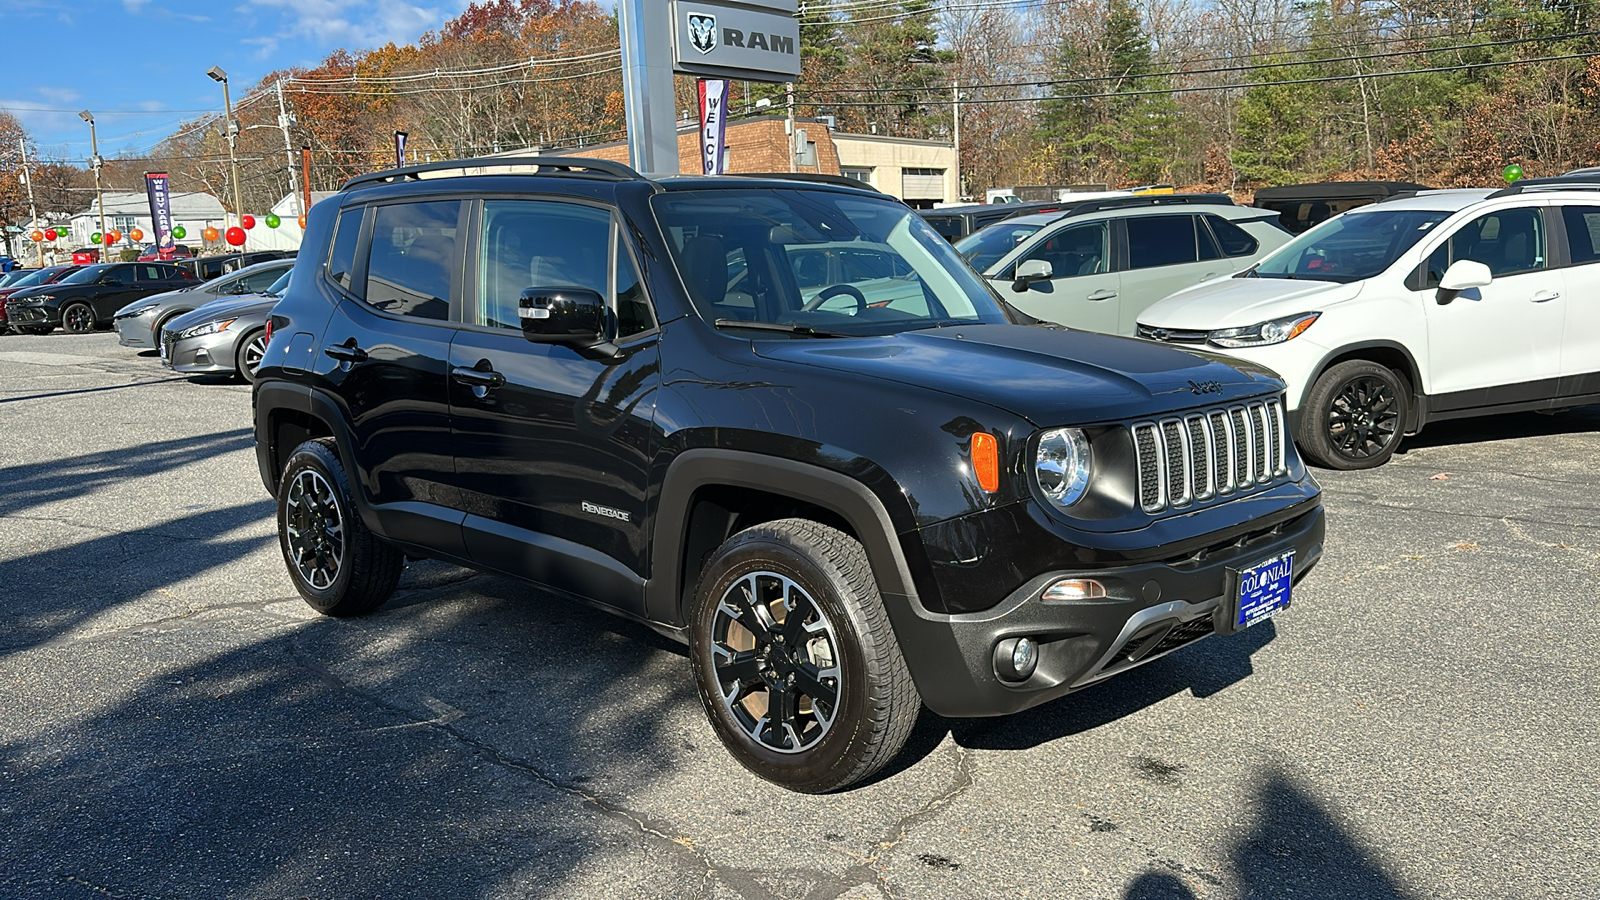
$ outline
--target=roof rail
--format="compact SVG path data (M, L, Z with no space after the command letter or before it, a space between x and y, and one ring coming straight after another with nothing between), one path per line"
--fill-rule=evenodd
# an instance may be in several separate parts
M341 192L365 186L396 182L421 180L424 173L495 167L545 169L552 170L551 174L568 174L595 175L622 180L648 180L631 167L615 161L577 157L532 155L519 157L485 157L445 161L385 170L354 177L342 185Z
M846 176L823 173L777 173L742 172L726 174L734 177L755 178L764 178L802 181L848 187L879 193L884 193L870 184Z
M1075 215L1114 209L1154 206L1199 204L1237 206L1228 195L1217 193L1209 194L1189 194L1147 195L1112 198L1090 201L1079 204L1073 204L1069 196L1061 202L1063 210Z
M1573 190L1600 191L1600 172L1570 176L1558 176L1520 180L1491 194L1488 199L1511 196L1533 191Z

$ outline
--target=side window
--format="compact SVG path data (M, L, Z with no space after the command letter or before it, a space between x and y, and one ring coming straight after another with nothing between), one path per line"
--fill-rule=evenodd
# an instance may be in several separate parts
M620 229L616 230L616 260L615 277L617 336L623 338L653 329L656 323L632 257L622 242L626 240L626 234Z
M489 200L483 206L483 229L479 253L479 279L476 308L468 318L471 324L520 330L519 299L528 288L582 287L607 295L607 256L611 226L610 214L605 210L576 204L549 201Z
M132 285L135 281L135 276L134 267L119 267L109 270L106 274L107 282L113 285Z
M1129 269L1140 269L1195 262L1199 260L1194 217L1189 215L1172 215L1168 216L1134 216L1125 220L1128 239Z
M1465 259L1486 264L1495 278L1546 268L1548 264L1546 237L1541 211L1535 207L1503 210L1483 215L1458 229L1447 242L1431 253L1425 264L1424 289L1436 288L1450 264Z
M1110 262L1108 223L1102 221L1068 227L1050 236L1027 252L1019 261L1042 260L1049 262L1055 278L1107 273Z
M1580 265L1600 261L1600 207L1572 206L1562 206L1562 211L1572 265Z
M352 283L356 249L363 217L364 209L359 206L342 212L336 224L335 236L330 252L327 268L329 278L343 288L350 291L354 290Z
M1205 219L1217 241L1224 255L1230 257L1247 256L1255 253L1259 247L1259 241L1241 228L1223 217L1215 215L1205 215Z
M1194 219L1197 241L1198 259L1202 261L1221 259L1224 255L1213 236L1210 230L1200 217Z
M443 320L448 318L456 253L456 237L461 201L430 201L387 205L376 208L364 299L375 308L391 313L425 319Z
M252 273L243 279L243 286L246 293L256 293L266 290L287 270L278 268L269 268L261 271Z

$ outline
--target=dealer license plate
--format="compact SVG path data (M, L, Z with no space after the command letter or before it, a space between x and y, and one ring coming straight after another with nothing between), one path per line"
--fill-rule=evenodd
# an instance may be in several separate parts
M1245 628L1270 618L1290 604L1293 553L1288 553L1281 556L1240 572L1238 614L1234 624L1236 628Z

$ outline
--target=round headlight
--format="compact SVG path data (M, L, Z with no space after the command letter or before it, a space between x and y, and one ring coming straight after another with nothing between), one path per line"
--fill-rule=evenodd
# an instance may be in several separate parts
M1081 430L1074 428L1060 428L1044 432L1039 438L1035 469L1035 476L1040 488L1050 502L1060 508L1065 509L1080 499L1088 486L1091 462L1089 443Z

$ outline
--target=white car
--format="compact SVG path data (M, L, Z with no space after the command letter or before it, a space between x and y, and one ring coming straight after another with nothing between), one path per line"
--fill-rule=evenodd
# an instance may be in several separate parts
M1287 381L1291 429L1305 457L1326 468L1357 469L1378 466L1391 457L1403 435L1416 433L1431 421L1504 412L1557 409L1600 402L1600 182L1592 177L1530 180L1502 190L1438 190L1372 204L1333 218L1296 238L1247 272L1174 294L1146 310L1139 320L1139 336L1224 352L1273 369Z
M957 242L956 247L1010 304L1037 318L1084 330L1133 336L1140 312L1182 287L1234 274L1292 238L1278 223L1277 212L1233 205L1221 195L1161 195L1104 200L1080 205L1065 213L1045 213L1009 218Z

